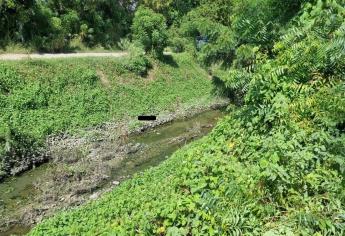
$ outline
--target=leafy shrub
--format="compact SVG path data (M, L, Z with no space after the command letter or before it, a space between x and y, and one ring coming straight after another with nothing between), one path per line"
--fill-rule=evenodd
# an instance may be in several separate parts
M169 45L170 45L173 51L173 52L178 53L184 52L185 50L185 46L188 42L189 41L179 37L173 37L175 38L170 39Z
M144 50L140 49L142 48L132 45L128 47L129 53L129 57L122 62L123 67L131 72L132 72L140 76L145 76L150 68L151 68L151 64L148 58L145 54Z
M129 39L127 38L122 38L118 43L118 47L122 50L124 51L130 49L131 45L131 43Z
M148 8L143 7L139 7L135 14L133 21L132 29L133 39L143 45L145 52L152 52L154 56L161 56L165 47L167 46L168 34L167 28L164 16L155 12Z
M221 61L227 64L231 64L234 57L234 54L236 43L233 32L227 27L219 23L214 21L203 14L204 8L198 8L186 15L183 20L181 26L181 32L183 36L190 38L194 43L197 36L202 36L208 39L208 43L201 47L200 51L197 55L200 62L208 66Z
M193 53L194 49L195 50L194 46L194 42L192 42L187 38L183 36L180 29L174 26L172 26L169 30L169 35L168 44L172 51L176 53L180 53L186 51L190 52L188 53Z

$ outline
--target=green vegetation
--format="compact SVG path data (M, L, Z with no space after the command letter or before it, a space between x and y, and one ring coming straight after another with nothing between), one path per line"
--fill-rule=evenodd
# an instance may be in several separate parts
M345 164L345 73L345 0L276 1L266 0L205 0L195 1L191 4L179 5L180 1L162 1L156 0L143 3L167 17L173 42L187 42L184 48L212 71L216 83L223 92L241 100L240 107L230 107L228 115L209 136L180 150L159 167L151 169L122 184L99 200L77 209L62 212L38 225L29 235L231 235L345 235L345 194L344 190ZM197 51L195 36L207 37L207 42Z
M5 48L10 44L17 43L33 50L46 51L62 51L79 49L71 47L70 41L77 41L89 47L100 45L107 48L111 48L116 47L117 41L128 33L132 15L130 9L131 1L118 1L104 0L100 1L58 0L30 0L26 1L14 0L0 0L0 47Z
M133 35L133 39L139 43L139 44L143 45L146 52L153 52L154 55L158 56L162 56L164 50L167 45L167 39L168 37L167 32L167 28L164 16L156 13L152 10L148 8L140 7L136 12L133 21L132 29Z
M182 106L200 101L211 102L212 98L212 84L206 72L187 54L180 54L175 56L166 56L163 61L150 60L153 68L147 78L142 78L128 71L128 67L136 72L141 70L136 63L139 59L133 55L128 58L116 59L105 58L99 59L69 59L38 61L0 62L0 151L1 155L0 163L1 177L9 173L12 168L23 163L31 163L35 161L34 155L38 155L47 135L68 131L74 132L81 128L95 126L107 121L118 121L122 119L133 118L138 115L151 113L158 114L164 111L173 111Z

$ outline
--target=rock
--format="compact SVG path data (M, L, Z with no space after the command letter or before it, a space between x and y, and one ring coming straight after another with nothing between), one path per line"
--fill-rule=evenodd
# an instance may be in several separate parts
M169 144L181 143L187 140L187 138L183 136L179 136L179 137L174 138L169 141Z
M113 181L112 184L116 186L120 184L120 182L118 181Z
M127 154L133 154L139 151L142 147L143 146L139 143L137 143L133 145L129 145L127 148Z
M92 196L91 194L89 198L92 200L94 200L98 198L99 198L100 194L99 192L96 192L92 194Z
M211 124L207 125L203 125L200 127L205 128L212 128L214 126Z

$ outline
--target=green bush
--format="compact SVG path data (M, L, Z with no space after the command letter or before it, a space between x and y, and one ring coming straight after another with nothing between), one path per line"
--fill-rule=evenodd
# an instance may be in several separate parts
M136 12L133 20L132 29L133 39L143 45L145 51L153 53L154 56L158 57L162 55L165 47L167 46L168 34L166 23L166 21L163 15L156 13L150 9L144 7L140 7Z
M215 21L204 15L204 8L197 8L189 13L184 17L180 27L181 34L194 42L194 46L196 47L195 41L198 36L202 36L206 37L208 42L203 46L197 54L199 61L203 64L209 66L213 64L221 61L226 64L230 64L234 58L234 52L237 44L236 40L232 31L229 27L223 25Z
M145 54L145 51L139 47L138 47L134 45L130 45L128 49L129 53L129 57L122 62L123 67L128 70L140 76L145 76L150 68L151 68L151 64L148 58Z

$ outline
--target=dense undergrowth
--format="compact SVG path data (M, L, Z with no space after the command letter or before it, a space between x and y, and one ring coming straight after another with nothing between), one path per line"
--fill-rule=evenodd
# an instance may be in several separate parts
M113 1L109 0L95 1L87 1L81 2L77 0L68 1L52 0L30 0L26 1L10 0L2 0L0 3L0 51L4 50L10 52L20 49L20 51L44 51L55 52L81 50L87 48L96 46L110 49L115 48L119 39L129 33L129 26L132 18L131 5L131 1Z
M107 121L116 121L133 118L138 115L145 114L159 114L164 111L173 111L184 105L199 102L212 102L212 85L206 72L197 65L191 57L186 54L181 54L174 56L167 56L161 61L151 60L153 68L145 79L133 73L141 74L146 72L146 58L141 58L137 56L115 60L107 58L97 59L72 59L37 61L0 62L0 178L10 173L11 169L24 163L32 163L40 153L40 147L44 146L45 139L48 135L60 133L66 131L73 133L82 128L95 126Z
M235 54L244 56L241 63L223 64L214 70L226 88L244 96L244 105L240 108L229 108L229 114L209 136L180 150L161 166L147 171L126 182L99 200L77 209L62 212L40 224L32 231L30 235L267 235L345 235L345 205L344 178L345 136L344 132L345 112L345 86L344 82L345 60L345 17L344 0L312 1L303 5L302 9L275 37L279 37L270 47L270 42L261 47L255 49L255 45L264 45L258 41L243 45ZM221 51L225 48L206 46L203 58L228 57Z

